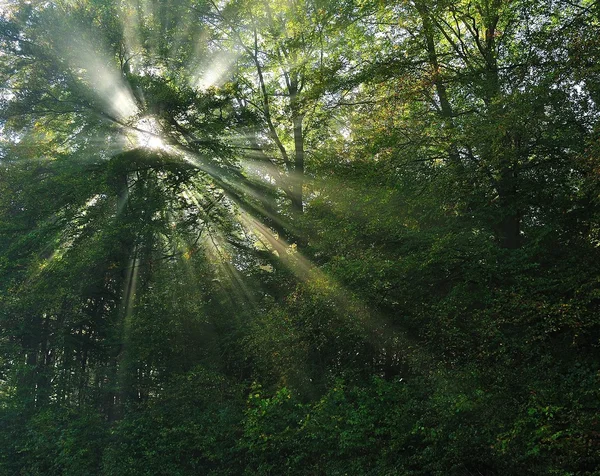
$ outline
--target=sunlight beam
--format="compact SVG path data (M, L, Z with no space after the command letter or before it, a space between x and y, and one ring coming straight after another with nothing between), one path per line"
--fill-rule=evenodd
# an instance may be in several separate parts
M57 56L66 61L75 78L89 87L102 103L106 112L116 117L120 120L127 120L139 112L132 93L130 89L123 79L115 64L106 53L93 46L98 44L98 40L94 41L84 32L65 18L65 22L68 26L69 34L58 29L53 32Z
M211 58L206 58L197 61L205 63L197 67L192 73L190 77L190 87L203 92L212 87L220 87L226 82L227 77L238 58L239 54L232 52L226 52L220 51L213 54ZM207 70L205 67L206 62L210 64Z

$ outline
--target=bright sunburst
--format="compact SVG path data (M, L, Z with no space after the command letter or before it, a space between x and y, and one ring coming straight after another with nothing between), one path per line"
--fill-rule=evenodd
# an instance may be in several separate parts
M156 119L152 117L144 117L135 124L135 135L133 139L134 146L154 150L167 150L167 145L161 137L161 129Z

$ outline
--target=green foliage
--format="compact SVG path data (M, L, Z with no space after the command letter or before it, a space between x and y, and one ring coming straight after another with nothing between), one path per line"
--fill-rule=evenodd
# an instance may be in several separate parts
M14 2L0 8L0 431L0 473L9 475L238 475L242 474L421 475L597 475L600 464L600 215L598 2L557 0L552 2L478 0L389 2L371 1L117 1Z
M0 419L3 428L2 437L2 452L0 458L0 470L5 474L48 475L75 475L95 474L99 472L102 455L107 439L107 426L101 415L94 408L84 407L73 409L61 408L57 406L49 406L33 414L25 413L23 408L9 407L2 408Z
M227 470L226 461L235 461L237 447L232 444L240 436L239 427L242 414L240 389L220 375L198 367L168 382L169 393L149 400L147 404L130 407L125 417L110 429L109 443L103 454L102 474L115 475L159 474L164 475L218 474L220 470Z

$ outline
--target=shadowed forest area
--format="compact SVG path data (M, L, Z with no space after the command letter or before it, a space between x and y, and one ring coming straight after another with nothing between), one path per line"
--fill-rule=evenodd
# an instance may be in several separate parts
M539 476L600 475L600 1L582 0L5 0L0 3L0 475L358 475Z

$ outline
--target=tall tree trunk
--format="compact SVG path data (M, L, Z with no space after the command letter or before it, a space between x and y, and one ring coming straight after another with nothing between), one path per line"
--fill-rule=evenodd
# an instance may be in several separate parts
M295 153L294 164L293 188L292 205L294 212L303 213L303 196L304 174L304 164L305 156L303 130L303 118L297 111L293 113L293 129Z
M427 56L432 72L432 81L439 104L439 114L450 136L450 142L447 153L450 165L454 166L459 174L462 170L460 156L457 146L453 141L454 117L454 112L449 99L447 88L443 81L441 74L437 51L435 41L435 26L428 7L424 3L416 2L415 5L421 19L423 26L423 33L425 37Z
M521 246L521 212L518 205L519 199L518 185L519 147L519 141L515 140L511 131L501 133L504 134L500 142L504 145L501 150L496 150L495 154L499 155L494 162L498 163L498 174L499 178L496 183L500 213L499 221L496 225L496 235L499 245L507 249L515 249ZM485 61L485 78L484 99L486 104L491 111L498 110L494 102L502 94L501 90L498 63L496 51L496 30L499 19L498 11L500 4L495 0L491 6L492 10L488 11L484 17L485 29L485 38L484 43L477 43ZM502 112L498 111L491 115L494 119Z
M113 327L115 332L114 337L115 341L112 347L107 375L108 386L106 395L105 410L109 421L119 420L123 398L125 384L123 375L125 362L125 337L128 314L131 310L132 286L132 281L136 272L136 247L135 242L131 235L127 234L120 244L120 259L122 290L121 303L116 313L116 321ZM128 218L127 207L130 193L128 175L124 174L117 178L117 208L119 215L124 224Z
M297 72L294 72L286 74L286 80L288 84L288 90L290 98L290 107L292 119L294 144L294 161L292 175L292 208L294 212L301 214L303 211L303 194L305 157L303 127L303 119L304 119L298 99L298 95L301 88L300 79Z

